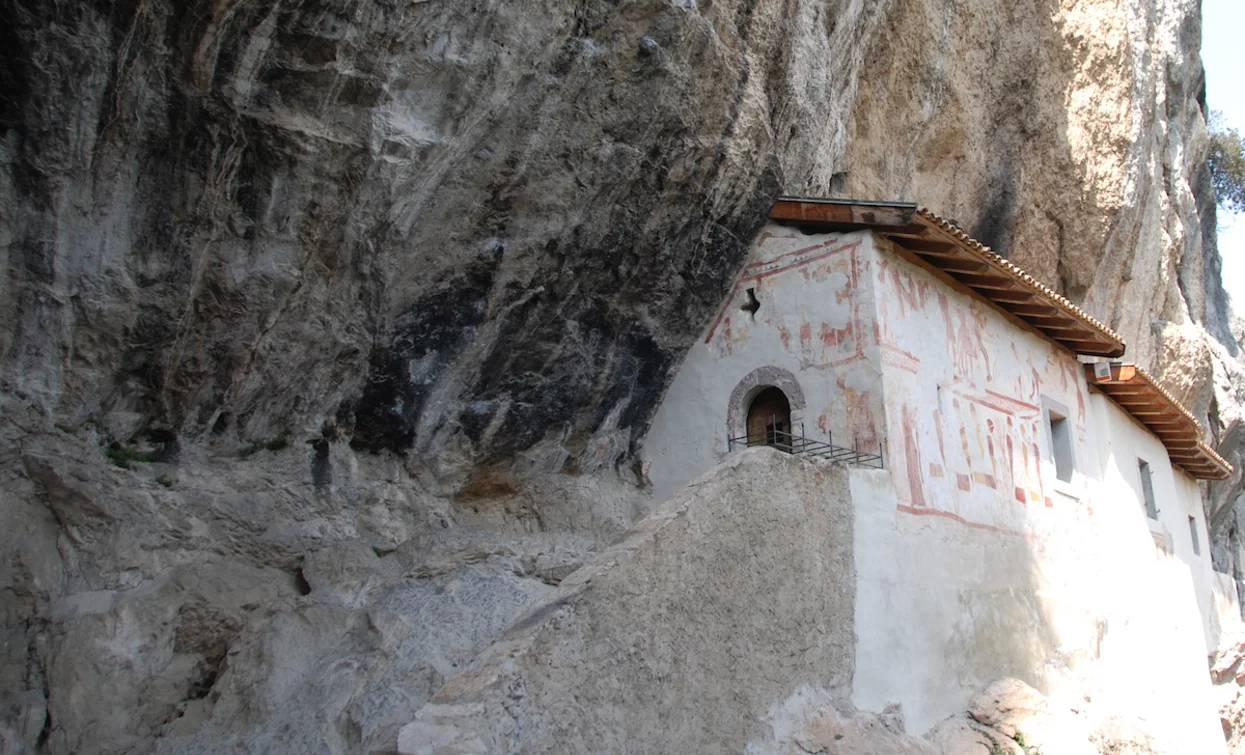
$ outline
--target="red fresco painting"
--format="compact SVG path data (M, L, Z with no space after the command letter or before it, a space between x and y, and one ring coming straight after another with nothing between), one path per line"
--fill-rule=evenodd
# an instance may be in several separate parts
M844 343L849 339L854 337L854 331L853 324L849 322L844 328L835 328L826 323L822 323L819 332L819 338L824 346L829 347L836 347Z
M928 299L930 287L929 281L917 279L909 272L902 269L888 260L883 259L878 262L879 273L878 278L878 283L885 283L888 273L893 291L900 308L898 316L900 320L905 320L910 312L919 312L923 310Z
M943 428L940 414L937 410L933 410L933 420L936 430L940 455L940 458L944 466L946 465L946 457Z
M1039 407L987 390L985 395L959 394L968 401L964 404L953 398L952 405L959 420L961 458L968 473L956 475L960 489L968 492L973 484L1005 491L1015 489L1014 499L1020 502L1041 500L1040 460L1037 455L1037 446L1029 434L1034 421L1021 421L1018 427L1014 418L1035 420L1039 413ZM989 460L989 470L974 468L974 458ZM1030 481L1036 481L1037 491L1030 488ZM989 413L984 419L978 415L982 410ZM1016 453L1017 445L1021 451L1019 460ZM989 414L1003 415L997 418ZM966 406L968 417L964 416Z
M837 376L836 381L841 391L847 408L849 432L851 436L848 443L851 447L861 451L876 452L881 449L868 391L859 391L846 385L843 376ZM819 421L820 428L825 430L824 424Z
M1029 343L1022 333L1005 341L1013 359L995 353L1007 328L991 330L991 311L976 302L960 302L955 295L938 291L936 286L930 299L936 296L944 327L951 375L926 377L946 381L956 396L947 408L940 396L936 404L947 409L922 412L937 434L941 463L920 464L920 445L915 439L920 426L907 406L901 407L901 421L905 438L902 461L904 469L895 469L896 484L901 490L900 510L915 514L945 516L972 527L1024 536L1022 532L966 519L960 503L950 507L955 511L942 511L942 496L982 489L976 505L1020 503L1054 506L1045 491L1039 445L1041 412L1038 400L1043 388L1075 400L1080 443L1085 443L1086 401L1077 364L1055 348ZM922 301L923 290L895 269L901 266L893 262L878 264L877 282L895 294L877 297L882 322L874 327L881 334L882 362L886 367L904 369L908 364L889 353L911 343L911 336L899 341L886 325L911 313ZM947 456L944 431L960 432L957 453ZM942 494L936 500L918 488L924 473ZM919 356L929 357L920 347L913 347ZM910 378L891 372L896 380L905 381ZM1040 371L1033 362L1046 363ZM913 354L911 362L921 363Z
M865 344L856 335L861 332L861 306L858 295L860 277L869 264L860 260L859 250L862 238L844 244L841 237L836 236L768 259L755 260L746 265L705 339L707 345L720 335L723 339L722 346L727 354L736 354L747 340L750 329L747 322L737 322L732 330L731 307L738 305L739 292L749 287L757 289L758 298L775 295L771 280L789 272L799 272L805 280L821 279L828 275L844 275L830 292L837 304L848 303L847 322L840 327L824 321L813 320L796 323L787 318L769 317L763 311L757 319L776 330L784 349L798 357L802 368L835 369L853 361L863 360ZM846 430L853 438L839 440L846 443L855 442L863 450L880 450L880 436L867 392L845 390ZM759 257L770 240L789 242L793 237L776 236L766 232L756 244L754 254ZM826 432L829 419L824 413L818 420L818 427Z
M962 378L971 384L975 384L974 377L978 362L983 367L987 382L992 381L994 372L987 328L987 316L976 307L969 305L967 315L964 308L955 307L953 313L951 304L946 295L940 292L937 296L943 319L956 377Z
M925 492L925 477L947 479L957 491L970 492L976 486L1002 491L1005 499L1023 504L1045 502L1037 429L1042 373L1032 364L1041 352L1030 353L1013 339L1008 342L1013 358L1006 387L994 384L998 367L987 309L975 302L962 303L891 259L876 261L877 286L894 294L876 298L879 317L872 322L872 341L881 347L881 364L919 374L920 357L903 349L888 325L922 313L935 294L944 324L951 373L948 385L963 402L953 398L950 417L934 409L929 415L937 435L941 463L923 464L917 412L906 403L899 408L904 447L893 463L904 511L950 517L971 527L1023 535L994 525L970 522L957 513L933 510ZM806 280L843 272L848 284L833 287L836 303L857 297L860 278L876 279L867 261L860 261L856 242L845 244L830 240L748 265L735 289L790 270L799 270ZM859 303L853 299L848 323L841 328L817 319L791 324L765 320L777 329L785 349L792 352L798 331L798 355L804 367L833 368L864 356ZM872 409L869 392L850 389L841 376L836 379L843 398L820 414L816 426L826 432L841 405L850 439L838 440L868 451L881 448L880 435ZM1076 393L1078 428L1084 428L1085 400L1078 387L1076 365L1047 349L1047 377L1057 377L1061 394ZM727 352L734 348L727 302L705 341L709 342L724 321ZM960 432L959 458L947 458L943 421ZM830 351L853 352L847 359L832 360Z
M916 413L911 407L905 404L902 409L902 417L907 478L910 493L909 500L913 507L922 507L926 505L924 495L924 483L921 473L922 466L917 429Z
M772 259L753 261L746 265L742 275L726 298L705 339L704 344L711 343L726 315L737 299L739 292L750 286L760 286L766 277L771 277L790 270L799 269L838 254L849 252L851 261L841 268L849 274L849 287L854 290L857 286L855 257L863 239L841 244L841 237L833 236L819 243L780 255ZM777 238L767 233L754 248L760 250L770 238Z
M742 332L736 332L732 330L731 317L726 317L724 321L723 344L727 354L732 354L738 348L742 347L747 341L749 332L746 327Z

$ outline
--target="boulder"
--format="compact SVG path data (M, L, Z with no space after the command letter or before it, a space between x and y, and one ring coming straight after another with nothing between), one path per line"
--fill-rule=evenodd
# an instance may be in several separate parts
M998 731L1024 748L1035 748L1038 752L1057 753L1068 755L1097 755L1096 750L1090 742L1091 728L1084 718L1069 710L1052 705L1044 695L1021 680L1010 678L994 682L968 706L968 715L972 720Z

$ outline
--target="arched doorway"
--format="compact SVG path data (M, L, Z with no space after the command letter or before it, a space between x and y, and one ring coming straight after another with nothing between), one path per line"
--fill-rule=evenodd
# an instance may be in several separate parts
M748 445L770 445L790 450L792 443L791 410L789 400L782 390L772 386L764 389L753 399L748 409L746 429Z

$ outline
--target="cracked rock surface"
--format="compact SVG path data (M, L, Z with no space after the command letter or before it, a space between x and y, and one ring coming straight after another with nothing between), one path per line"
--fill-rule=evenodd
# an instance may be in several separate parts
M11 0L0 7L0 329L0 748L7 752L273 751L353 751L396 747L397 728L525 609L653 509L632 453L682 356L728 288L773 198L781 193L914 200L950 217L1123 333L1138 363L1155 370L1239 461L1242 381L1239 338L1217 275L1196 0L878 0L636 0L420 2L100 0L86 4ZM1239 482L1209 491L1220 521L1232 525Z

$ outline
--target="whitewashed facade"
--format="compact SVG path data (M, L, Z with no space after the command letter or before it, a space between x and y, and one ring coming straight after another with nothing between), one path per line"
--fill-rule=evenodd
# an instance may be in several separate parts
M1220 616L1236 602L1212 568L1198 482L1170 460L1164 444L1114 401L1091 387L1079 356L980 297L946 282L874 230L814 234L771 222L758 237L739 281L700 341L689 351L655 418L641 452L656 497L663 499L726 456L730 438L743 436L750 402L766 387L779 387L790 401L792 433L882 456L884 470L854 470L857 651L852 699L866 709L902 702L910 730L920 733L962 706L993 679L1015 675L1051 693L1088 691L1156 722L1197 752L1222 752L1206 670L1206 655L1218 639ZM1155 516L1147 515L1140 462L1148 464Z

